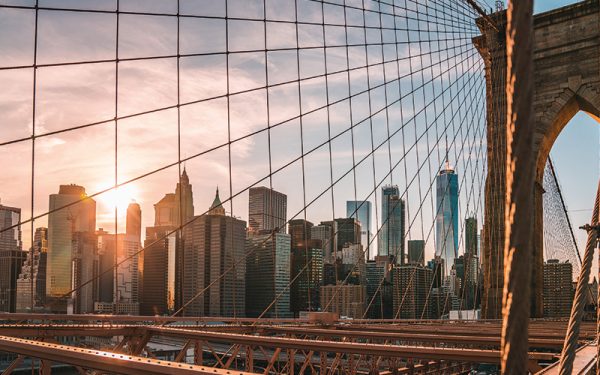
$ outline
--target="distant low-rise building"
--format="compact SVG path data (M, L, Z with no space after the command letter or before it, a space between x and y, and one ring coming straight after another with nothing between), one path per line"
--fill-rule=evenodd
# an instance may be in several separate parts
M568 262L561 262L555 259L551 259L544 263L543 276L544 280L543 291L544 317L568 317L570 314L571 306L573 302L574 292L572 285L572 264Z
M323 311L338 313L340 316L344 316L356 319L362 319L364 316L366 291L366 287L362 285L340 284L336 285L321 286L320 300L321 299L320 303Z
M426 319L430 318L430 312L428 302L433 275L432 269L416 264L410 264L408 265L402 265L394 267L393 272L393 279L394 291L393 295L394 317L404 319Z

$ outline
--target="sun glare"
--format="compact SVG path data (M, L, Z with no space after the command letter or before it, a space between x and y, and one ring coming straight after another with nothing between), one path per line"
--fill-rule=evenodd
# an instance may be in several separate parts
M118 188L114 189L102 194L98 197L100 202L106 207L112 210L116 207L120 213L126 211L129 204L135 200L137 191L132 185L124 185Z

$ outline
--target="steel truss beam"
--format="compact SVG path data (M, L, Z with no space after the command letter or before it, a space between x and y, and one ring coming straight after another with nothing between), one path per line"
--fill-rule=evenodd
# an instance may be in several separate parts
M95 350L87 349L4 336L0 336L0 350L49 361L79 366L83 368L125 375L160 375L164 374L183 375L191 374L198 375L250 375L251 373L213 368L167 361L163 361L140 357Z

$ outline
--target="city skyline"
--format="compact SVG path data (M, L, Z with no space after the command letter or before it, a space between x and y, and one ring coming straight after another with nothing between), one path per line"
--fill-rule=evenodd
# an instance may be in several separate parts
M589 268L598 266L594 247L600 217L588 219L593 198L600 199L600 0L383 0L0 0L0 314L6 322L0 329L0 372L131 373L210 372L215 375L328 372L339 375L416 372L489 373L589 372L592 363L600 363L598 281Z

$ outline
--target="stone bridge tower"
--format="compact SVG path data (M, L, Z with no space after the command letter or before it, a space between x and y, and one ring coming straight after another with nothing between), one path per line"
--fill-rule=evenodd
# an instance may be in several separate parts
M534 200L534 240L531 246L532 258L531 283L531 317L543 317L543 214L542 185L544 169L550 150L563 128L578 111L584 111L600 122L600 0L588 0L534 16L534 74L531 78L534 82L534 100L535 124L534 153L536 160L536 183L532 196ZM484 280L484 291L482 301L482 318L501 318L504 263L503 259L504 241L504 216L506 145L506 46L505 42L506 12L502 11L491 15L499 30L495 30L481 18L477 22L483 34L473 40L485 62L487 89L487 152L488 168L485 192L485 214L482 253Z

